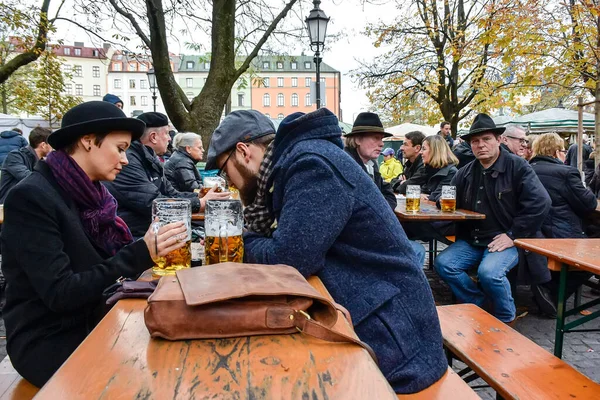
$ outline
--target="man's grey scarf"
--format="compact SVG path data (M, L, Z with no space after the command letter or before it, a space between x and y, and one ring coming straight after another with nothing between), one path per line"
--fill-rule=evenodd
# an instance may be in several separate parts
M271 236L273 229L274 219L270 211L267 206L267 181L269 180L272 170L272 162L273 148L274 140L268 146L265 152L264 158L259 169L258 184L256 196L252 204L248 205L244 210L244 216L246 228L250 231L267 236Z

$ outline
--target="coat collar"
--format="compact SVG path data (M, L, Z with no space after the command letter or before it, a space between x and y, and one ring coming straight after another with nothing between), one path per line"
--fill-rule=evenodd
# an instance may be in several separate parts
M553 157L547 156L539 156L539 155L530 160L530 164L534 164L538 162L546 162L556 164L564 165L564 163L558 159Z
M507 163L511 153L503 148L501 144L499 158L496 161L488 170L492 172L491 176L496 179L498 175L505 172ZM479 160L475 159L472 164L474 166L467 171L466 170L465 176L471 175L474 167L479 168L483 170L483 168Z
M65 202L71 211L78 215L78 210L74 202L67 192L64 191L57 182L55 177L50 168L45 161L41 160L36 163L33 170L39 173L46 179L62 198Z

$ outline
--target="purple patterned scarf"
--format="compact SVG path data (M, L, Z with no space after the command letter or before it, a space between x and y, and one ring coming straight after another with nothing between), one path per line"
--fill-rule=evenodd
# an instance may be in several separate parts
M129 229L124 221L116 215L117 203L115 199L100 182L92 182L86 174L74 160L61 149L50 153L46 158L46 162L52 171L59 185L72 199L78 208L81 221L86 232L96 245L103 249L112 256L124 246L132 242L133 238Z

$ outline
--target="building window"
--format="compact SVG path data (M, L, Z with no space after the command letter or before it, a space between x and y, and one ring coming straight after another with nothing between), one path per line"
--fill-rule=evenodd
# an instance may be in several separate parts
M141 81L140 79L140 89L147 89L147 81L142 79Z
M284 95L281 93L280 92L277 96L277 106L283 107L284 105Z
M187 61L186 64L186 68L189 69L193 69L194 67L194 62L192 61Z
M130 105L135 106L136 106L136 97L134 96L130 96Z
M64 48L63 51L64 55L70 55L70 48Z
M279 119L277 120L282 120L284 117L285 116L281 113L279 113L277 118Z
M81 49L79 48L75 48L74 51L75 56L81 56Z
M304 68L307 69L311 69L311 63L310 61L306 61L304 64Z
M139 69L140 71L144 71L144 72L148 71L148 67L147 65L142 63L142 64L139 65Z
M326 80L325 78L320 78L320 82L324 84L325 84Z
M193 87L193 78L186 78L186 87L189 88Z
M276 65L277 65L277 69L283 69L284 64L282 63L284 62L277 62Z
M291 68L292 70L296 70L297 68L297 62L293 61L295 62L291 62Z
M194 97L194 93L192 92L186 92L186 96L188 99L188 100L192 101Z
M121 63L113 63L112 66L112 70L115 71L121 71Z
M271 118L269 113L267 113L264 115L268 118Z
M71 75L72 73L72 66L70 64L67 64L63 65L63 72L68 75Z
M267 107L270 106L270 96L267 92L267 94L264 94L263 99L263 106Z
M122 60L122 54L118 54L116 57L117 60Z
M78 96L82 96L83 94L83 85L81 84L76 84L76 93L74 93Z
M321 100L321 106L325 107L327 104L327 96L325 95Z
M72 95L73 87L72 89L72 84L66 84L65 87L65 91L67 95Z
M244 94L238 94L238 106L240 107L244 107L244 96L245 98Z
M74 76L78 77L82 77L83 75L82 70L82 66L80 65L74 65Z
M263 69L270 69L270 62L268 61L264 61L263 64Z
M98 57L99 55L99 51L96 49L95 49L92 51L93 57Z
M121 89L121 79L114 79L113 84L113 88L117 89Z
M283 77L279 77L278 79L277 77L277 86L279 87L283 87L284 85L284 79Z
M308 77L306 78L305 79L305 87L310 87L311 85L312 78Z
M129 88L131 89L135 89L136 87L136 80L134 79L130 79L129 82Z
M311 106L312 104L311 100L311 96L310 93L307 93L305 96L305 106Z
M130 63L129 66L129 71L137 71L137 63Z
M141 106L147 106L148 104L148 97L146 96L141 96Z
M204 68L205 70L209 70L210 68L210 62L204 62Z
M267 76L267 78L263 78L263 84L265 88L271 87L270 86L270 80Z
M293 93L291 97L291 104L292 106L297 107L298 105L298 95L295 93Z
M100 96L101 94L101 92L100 85L93 85L93 96Z
M291 79L292 85L292 87L297 87L298 85L298 78L293 78Z
M95 78L99 78L100 76L100 67L98 66L94 66L92 67L93 77Z

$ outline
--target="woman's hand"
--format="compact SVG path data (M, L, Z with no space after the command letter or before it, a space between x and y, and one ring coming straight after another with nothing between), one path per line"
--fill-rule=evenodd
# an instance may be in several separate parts
M155 260L168 254L172 251L183 247L188 237L187 232L187 227L183 221L168 224L161 227L156 231L155 229L155 225L158 221L156 220L150 227L143 238L147 246L152 259Z
M216 188L212 187L200 200L201 206L200 212L204 212L206 206L206 202L209 200L222 200L229 199L230 197L230 193L228 192L215 192Z

